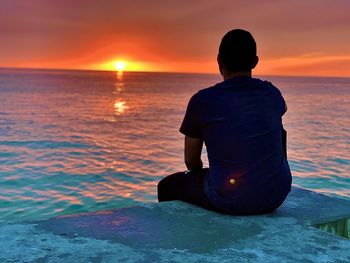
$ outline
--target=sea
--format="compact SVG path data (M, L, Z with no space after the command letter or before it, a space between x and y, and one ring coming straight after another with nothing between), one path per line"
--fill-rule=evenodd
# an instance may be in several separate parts
M60 215L118 208L136 205L142 202L157 202L156 188L158 181L168 174L185 170L183 159L183 135L178 132L189 98L199 90L222 81L220 74L193 74L118 72L59 70L0 69L0 222L13 222L44 219ZM282 121L288 133L288 158L293 176L293 185L350 200L350 78L258 76L269 81L280 89L288 105L288 111ZM204 148L202 155L205 165L209 165Z

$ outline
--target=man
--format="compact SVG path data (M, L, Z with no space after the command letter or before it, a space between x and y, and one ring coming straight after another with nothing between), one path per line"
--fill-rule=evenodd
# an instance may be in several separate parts
M287 108L284 100L279 90L270 83L259 79L252 78L252 71L258 63L255 40L249 32L237 28L227 33L223 38L220 45L217 60L224 81L206 89L201 90L194 95L189 102L185 116L179 132L185 134L185 161L188 171L173 174L161 180L158 185L158 201L182 200L215 211L232 214L258 214L272 212L282 204L290 191L292 179L284 148L285 143L283 134L282 117ZM204 141L208 154L209 168L202 169L201 153Z

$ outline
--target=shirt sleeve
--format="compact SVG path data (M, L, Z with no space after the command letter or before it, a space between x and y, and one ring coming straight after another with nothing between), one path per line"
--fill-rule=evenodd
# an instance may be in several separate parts
M286 102L280 90L272 84L271 83L269 84L273 86L276 91L278 95L278 98L280 102L279 104L280 110L281 117L282 116L286 113L287 109Z
M281 116L283 116L287 111L287 105L283 96L282 95L281 93L282 103L282 112Z
M200 109L198 101L198 99L196 99L196 95L193 95L188 104L186 112L181 126L179 130L181 133L187 136L195 138L203 138L202 130L200 122Z

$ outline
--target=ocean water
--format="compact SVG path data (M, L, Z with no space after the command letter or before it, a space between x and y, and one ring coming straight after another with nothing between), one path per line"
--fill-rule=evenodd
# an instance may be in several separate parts
M178 131L189 99L196 91L221 81L220 75L153 73L126 73L82 71L31 70L0 69L0 221L7 222L47 218L58 215L124 207L139 203L156 201L156 184L165 175L185 169L183 162L183 137ZM261 77L274 83L283 93L288 105L288 112L283 120L288 133L288 154L294 185L350 200L350 78L340 78ZM204 151L203 158L207 162Z

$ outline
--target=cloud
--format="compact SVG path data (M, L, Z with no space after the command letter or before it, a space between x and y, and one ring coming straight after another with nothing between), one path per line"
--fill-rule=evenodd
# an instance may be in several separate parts
M265 61L265 68L258 73L263 74L268 74L268 72L275 72L276 75L288 75L317 76L350 76L350 55L328 55L320 53L307 53L292 57L284 57Z

